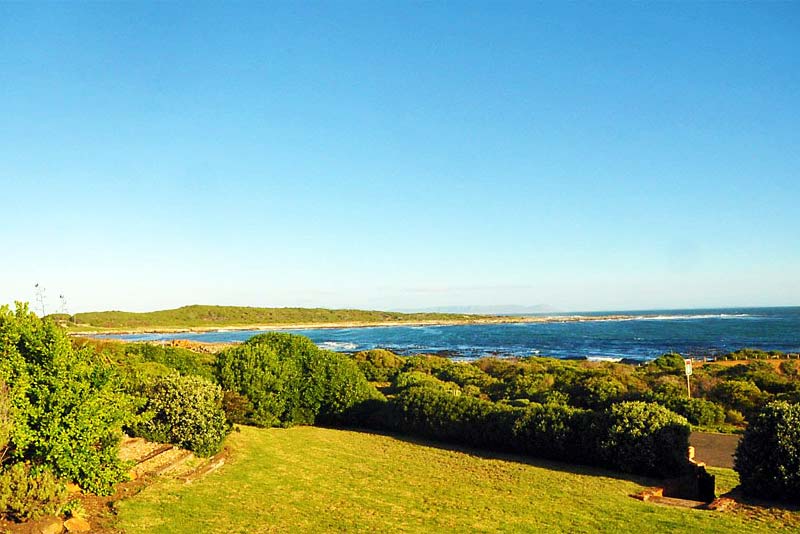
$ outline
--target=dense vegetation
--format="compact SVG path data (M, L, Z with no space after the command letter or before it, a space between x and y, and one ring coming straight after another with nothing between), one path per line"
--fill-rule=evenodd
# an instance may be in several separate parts
M6 306L0 308L0 412L0 514L22 518L57 509L63 496L63 486L56 478L76 482L87 490L99 493L110 492L114 484L125 478L125 469L116 454L122 428L131 416L130 397L124 393L112 367L99 360L93 350L74 349L63 330L50 322L40 320L23 305L18 305L14 312Z
M444 321L474 319L479 321L482 317L459 314L429 313L406 313L344 309L302 308L266 308L231 306L192 305L175 309L141 313L116 311L80 313L72 316L59 316L54 318L63 321L70 326L115 329L160 328L187 328L262 325L345 323L413 322L418 321Z
M739 473L743 490L752 496L790 501L800 504L800 404L792 404L785 402L773 402L764 407L750 423L739 445L736 455L736 469Z
M126 466L116 457L121 431L175 444L206 456L218 452L234 421L266 427L319 424L379 429L493 450L605 467L625 472L665 477L677 475L688 465L685 455L690 424L704 428L740 428L752 422L736 458L745 491L781 498L797 493L800 468L797 451L800 378L797 360L774 361L774 355L747 350L747 364L708 364L697 367L692 378L694 398L686 397L682 356L671 353L642 366L542 358L510 359L487 358L468 363L427 355L404 357L379 349L348 355L321 350L305 337L278 333L263 334L213 355L196 353L183 347L67 338L65 331L50 320L40 320L22 304L15 311L0 309L0 515L20 519L63 509L64 483L71 480L90 492L107 493L125 477Z
M217 355L216 366L217 377L222 387L243 397L247 403L237 421L266 427L299 424L313 424L319 420L331 422L338 419L346 410L379 394L367 381L354 362L343 355L320 349L307 338L283 333L269 333L255 336L241 345L225 350Z

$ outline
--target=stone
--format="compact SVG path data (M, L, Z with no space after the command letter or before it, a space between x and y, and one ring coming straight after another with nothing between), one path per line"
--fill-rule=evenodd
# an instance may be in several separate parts
M64 526L68 532L91 532L91 527L88 521L79 517L73 517L64 522Z
M61 534L63 531L63 526L62 522L60 518L53 517L51 518L46 518L38 521L38 532L41 534Z
M716 499L707 506L708 510L720 511L724 511L730 508L735 504L735 500L725 497L721 497Z

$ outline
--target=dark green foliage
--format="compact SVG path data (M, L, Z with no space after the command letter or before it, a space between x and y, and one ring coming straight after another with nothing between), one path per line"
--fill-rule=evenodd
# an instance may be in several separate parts
M413 387L421 386L448 391L452 394L457 395L461 393L461 389L454 383L441 380L433 376L420 371L407 371L395 375L392 385L394 390L402 390Z
M0 474L0 516L4 516L13 520L21 521L59 512L67 496L65 485L53 475L49 469L43 468L32 470L29 464L20 462L6 467Z
M793 404L785 402L773 402L768 404L752 419L739 444L735 458L735 470L739 473L742 490L747 494L754 497L777 499L800 504L800 404Z
M728 408L736 410L743 413L747 417L753 414L766 400L768 396L762 392L753 382L741 380L729 380L718 384L713 388L710 394L711 399L719 403Z
M247 424L250 416L253 412L253 404L247 397L236 392L227 390L223 392L222 407L228 420L233 423L240 424Z
M131 415L131 400L123 392L112 367L99 361L92 350L84 349L75 350L61 328L48 321L40 320L23 305L19 303L15 313L4 307L0 308L0 380L9 387L11 429L4 463L28 462L36 469L49 467L56 476L75 481L90 492L109 493L113 484L125 478L125 470L117 455L122 426Z
M679 397L666 400L655 399L655 401L677 414L686 418L690 424L700 426L713 427L722 424L725 420L725 411L723 407L713 402L703 399L697 398Z
M281 333L269 333L255 336L243 344L220 352L216 361L216 375L223 388L247 397L252 405L252 411L245 416L248 422L261 426L285 426L295 424L312 424L317 421L333 421L351 407L365 400L379 396L377 392L367 381L354 362L344 355L321 350L305 337Z
M628 472L653 476L674 476L683 472L688 465L687 457L689 426L685 419L657 405L641 402L628 402L612 405L607 411L593 411L552 404L531 404L522 409L462 395L454 395L440 388L417 386L404 389L390 401L390 410L386 412L386 428L439 440L498 450L512 450L534 456L607 467Z
M627 393L627 387L619 380L613 376L605 374L596 374L588 377L582 380L572 389L570 397L576 406L597 409L609 406L611 403L622 400Z
M604 463L610 467L626 472L656 476L673 476L685 470L688 465L687 454L690 429L686 419L656 404L637 401L614 404L604 414L603 430L600 445Z
M572 461L578 463L591 463L596 460L594 450L597 445L592 443L595 431L592 427L593 413L588 411L557 404L544 404L533 403L523 410L514 423L513 433L517 450L537 457Z
M648 363L648 371L669 374L684 374L685 362L682 355L675 353L667 353Z
M425 387L413 387L406 389L391 400L392 404L395 430L440 440L502 450L510 447L512 443L513 409L498 404L468 396L455 396L443 390Z
M231 426L226 419L222 406L222 391L220 387L200 377L172 375L157 379L145 390L147 400L144 409L148 416L145 420L132 428L134 434L154 441L172 443L194 452L199 456L211 456L220 450L222 442L230 431Z
M405 362L404 358L400 357L389 351L382 349L374 349L366 351L359 352L352 356L358 366L369 381L385 382L393 379Z

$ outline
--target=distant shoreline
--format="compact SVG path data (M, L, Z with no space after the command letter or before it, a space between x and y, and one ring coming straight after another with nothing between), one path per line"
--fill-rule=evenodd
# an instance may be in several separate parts
M71 330L68 335L77 336L100 336L111 335L200 333L235 331L308 330L313 329L364 328L414 326L446 326L488 324L551 323L590 322L632 320L658 316L622 315L592 316L583 315L571 315L567 316L503 317L492 317L465 319L440 320L400 321L309 323L291 323L232 325L215 325L184 327L164 327L158 326L121 329L112 328L104 329L96 328L89 330Z

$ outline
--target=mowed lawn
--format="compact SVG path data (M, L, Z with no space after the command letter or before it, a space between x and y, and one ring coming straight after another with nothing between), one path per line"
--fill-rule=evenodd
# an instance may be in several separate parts
M643 503L628 497L648 484L648 480L619 478L612 472L513 457L505 459L415 443L388 436L313 427L282 429L242 428L227 439L233 456L222 469L188 485L174 480L163 480L118 505L118 527L128 532L217 532L221 533L370 531L379 532L771 532L800 529L800 513L785 511L783 519L766 514L725 513L663 507ZM735 484L735 472L717 469L723 488Z

